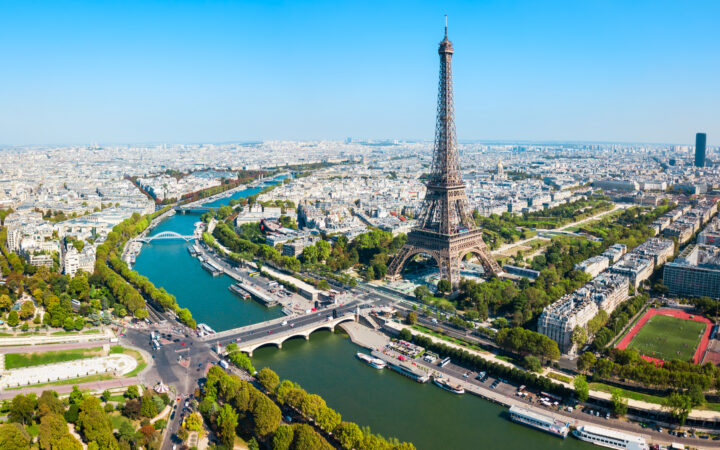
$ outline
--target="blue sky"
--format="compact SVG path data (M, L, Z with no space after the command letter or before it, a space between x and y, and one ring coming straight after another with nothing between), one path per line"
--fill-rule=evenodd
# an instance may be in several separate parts
M569 140L692 143L695 131L707 131L709 146L720 142L720 1L461 1L433 2L372 1L340 2L121 1L0 1L0 145L59 143L213 142L262 139L433 138L438 71L437 43L442 39L444 13L449 15L449 35L456 49L454 64L457 128L460 139L499 140Z

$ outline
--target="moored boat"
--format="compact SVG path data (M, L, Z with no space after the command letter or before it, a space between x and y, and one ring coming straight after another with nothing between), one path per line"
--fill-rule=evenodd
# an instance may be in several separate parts
M384 369L388 364L383 360L378 358L374 358L364 353L358 352L356 355L358 359L379 370Z
M512 421L543 431L562 438L566 438L569 431L569 424L555 419L552 416L514 405L509 408L510 417Z
M589 442L603 447L621 450L648 450L649 448L644 438L640 436L601 427L590 425L582 425L572 432L574 436L583 441Z
M465 394L465 389L460 385L452 385L448 379L444 378L435 377L433 380L434 384L450 392L457 394Z

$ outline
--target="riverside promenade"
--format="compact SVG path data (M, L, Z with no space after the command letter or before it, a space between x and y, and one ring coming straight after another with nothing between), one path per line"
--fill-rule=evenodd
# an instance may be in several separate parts
M489 388L490 382L481 382L475 379L476 374L471 372L471 376L465 377L468 370L451 364L441 368L435 364L416 358L414 363L427 369L429 373L449 378L452 383L461 385L468 393L506 407L516 405L570 424L575 427L586 425L592 425L634 434L643 437L646 442L668 446L674 443L679 443L695 449L720 448L720 442L690 438L682 438L655 431L650 428L642 428L637 422L633 422L623 419L607 419L584 413L576 409L569 411L560 407L550 408L542 406L522 397L514 395L517 389L505 383L496 389ZM357 345L371 349L376 349L379 345L384 348L384 343L390 342L390 338L357 322L352 322L341 325L348 333L352 341ZM419 334L448 345L457 347L489 359L495 355L482 353L420 332L411 328L406 325L389 322L385 324L388 331L409 328L415 334ZM695 411L704 414L707 411ZM385 336L383 340L378 334ZM493 363L499 361L492 358ZM564 385L568 384L557 382Z

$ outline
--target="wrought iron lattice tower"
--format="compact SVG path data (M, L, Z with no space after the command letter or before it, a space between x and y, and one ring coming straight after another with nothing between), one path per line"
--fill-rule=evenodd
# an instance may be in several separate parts
M393 278L399 278L404 265L410 258L419 253L429 254L437 263L440 269L442 278L449 280L456 289L460 280L460 262L465 255L472 254L478 257L486 272L498 275L502 272L498 264L492 257L482 238L482 232L475 224L468 211L466 194L460 171L456 140L451 62L454 51L452 44L447 37L447 23L444 40L439 44L440 70L435 137L430 177L426 184L427 189L421 213L418 218L418 226L410 232L406 243L392 260L388 269L388 275Z

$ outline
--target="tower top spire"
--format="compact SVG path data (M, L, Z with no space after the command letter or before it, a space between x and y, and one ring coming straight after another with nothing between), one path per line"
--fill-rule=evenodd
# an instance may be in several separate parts
M444 36L446 40L447 38L447 14L444 16L445 20L445 31Z

